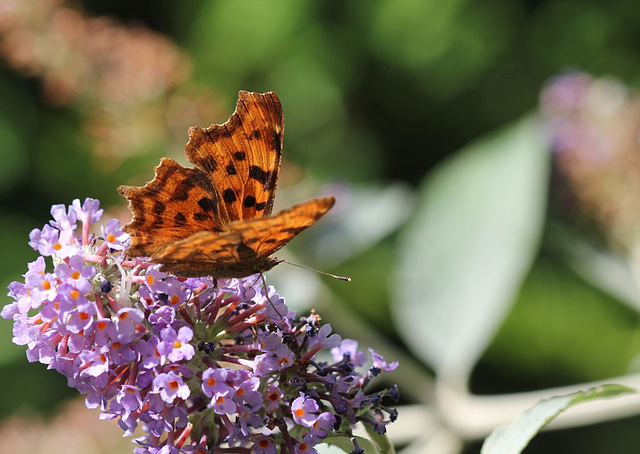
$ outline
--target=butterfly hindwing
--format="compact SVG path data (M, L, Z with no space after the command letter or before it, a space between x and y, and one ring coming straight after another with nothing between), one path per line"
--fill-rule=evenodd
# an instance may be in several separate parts
M184 240L171 244L158 255L157 261L164 264L163 270L185 275L195 271L196 275L206 274L215 277L234 277L240 275L247 275L268 270L278 262L270 256L281 248L302 231L311 226L334 205L334 197L327 197L308 201L286 209L273 216L235 222L228 225L228 231L223 233L199 232ZM183 267L185 263L198 263L197 269Z
M325 197L298 204L281 211L275 215L266 219L259 223L248 222L238 223L231 226L233 231L238 231L243 236L243 242L255 252L259 261L266 258L281 248L301 232L314 224L334 205L335 201L334 197ZM254 241L255 236L261 239L258 241Z
M185 149L186 157L214 180L221 206L222 218L231 222L246 219L269 216L272 209L281 157L284 126L284 119L281 105L275 93L270 92L264 94L241 91L235 111L226 123L219 125L212 125L206 129L195 127L189 129L190 140Z

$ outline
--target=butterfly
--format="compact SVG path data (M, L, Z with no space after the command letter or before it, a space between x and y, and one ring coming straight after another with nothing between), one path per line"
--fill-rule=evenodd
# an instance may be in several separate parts
M117 190L127 199L134 219L123 229L132 237L128 253L132 257L149 257L152 262L162 264L161 270L185 277L210 276L214 278L241 277L264 272L282 261L271 256L297 235L320 219L334 204L334 197L316 198L271 215L281 159L284 121L281 103L274 92L258 93L240 91L235 111L225 124L214 124L207 128L191 127L185 150L186 158L197 167L187 169L166 156L155 169L155 178L142 187L122 185Z

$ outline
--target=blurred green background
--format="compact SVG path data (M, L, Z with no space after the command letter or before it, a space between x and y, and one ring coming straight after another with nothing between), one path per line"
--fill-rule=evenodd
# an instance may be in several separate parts
M301 293L343 337L355 337L383 351L389 360L400 359L406 373L396 375L406 402L433 406L433 377L468 379L469 389L478 395L517 392L605 379L637 370L640 339L638 308L591 274L578 272L565 238L585 238L585 243L624 256L626 249L612 247L600 228L569 215L556 180L547 137L536 116L540 94L548 79L575 68L597 76L608 75L632 87L640 83L640 8L634 0L597 1L557 0L359 0L304 2L291 0L175 1L110 1L0 0L0 284L19 280L36 253L27 246L29 232L48 221L50 205L93 196L113 215L128 220L124 200L115 192L118 184L144 184L162 155L185 162L183 152L188 126L224 122L233 110L238 90L275 91L282 101L286 122L283 162L277 208L328 192L339 198L333 214L289 246L298 263L353 277L352 284L321 278L325 291L285 290L289 271L274 270L274 282L283 282L280 292L291 304ZM60 402L76 394L42 365L26 365L23 348L11 345L11 322L0 320L0 373L6 383L0 393L0 417L39 412L52 417ZM540 435L526 452L638 452L640 442L635 435L640 419L628 418L618 422ZM459 435L459 447L445 452L478 452L480 440ZM464 302L446 305L448 299Z

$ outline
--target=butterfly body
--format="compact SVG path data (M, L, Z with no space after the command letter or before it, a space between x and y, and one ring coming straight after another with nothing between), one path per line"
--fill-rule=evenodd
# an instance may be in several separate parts
M300 232L312 225L332 207L334 201L333 197L312 199L271 216L281 157L284 120L280 102L274 93L252 93L241 91L235 112L226 123L203 128L193 127L189 130L190 139L185 148L186 157L196 168L185 168L170 158L163 158L155 170L155 178L142 187L122 186L117 190L128 199L134 220L124 228L131 236L130 256L149 256L151 261L162 264L162 270L183 276L241 277L269 270L281 261L271 256Z

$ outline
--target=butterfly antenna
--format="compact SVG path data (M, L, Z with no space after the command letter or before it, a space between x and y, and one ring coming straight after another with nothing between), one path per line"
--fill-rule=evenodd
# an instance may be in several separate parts
M280 259L277 263L284 263L301 268L314 272L334 278L340 280L348 282L352 281L350 277L340 276L323 271L312 268L299 264Z

